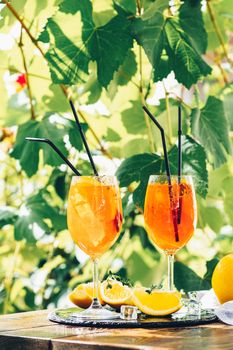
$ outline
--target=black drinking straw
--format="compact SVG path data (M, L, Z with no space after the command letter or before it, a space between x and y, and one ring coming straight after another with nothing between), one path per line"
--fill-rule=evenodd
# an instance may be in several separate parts
M82 129L78 116L73 103L72 100L69 100L70 105L75 119L77 125L79 129L80 134L83 142L89 159L94 172L95 176L99 176L99 175L93 160L89 147L85 137L85 135Z
M178 218L178 224L180 224L181 220L182 202L182 184L180 184L181 180L182 172L182 145L181 141L182 133L182 119L181 115L182 109L181 111L181 106L179 103L178 108L178 175L179 193L179 199Z
M24 138L29 141L38 142L43 142L49 144L54 150L64 161L71 169L77 176L81 176L81 175L78 171L72 164L63 154L56 146L51 140L44 138L39 138L29 137Z
M171 206L172 213L173 219L173 223L175 235L175 240L178 241L179 241L178 227L177 222L177 218L176 211L173 207L173 195L171 179L170 167L169 163L167 150L166 143L165 134L164 130L160 124L147 108L146 106L143 106L144 111L145 111L150 118L158 128L160 131L162 140L163 150L164 152L165 166L168 179L169 187L169 194Z

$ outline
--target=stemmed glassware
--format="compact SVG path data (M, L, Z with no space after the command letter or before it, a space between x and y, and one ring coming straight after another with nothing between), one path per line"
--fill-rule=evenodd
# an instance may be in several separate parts
M73 176L70 187L68 198L68 207L67 212L68 228L74 241L85 253L89 255L93 262L93 286L94 292L92 305L84 311L72 315L79 318L104 319L110 319L120 316L115 312L110 311L101 306L98 297L99 282L98 279L98 259L112 246L119 236L122 224L122 204L117 180L115 176Z
M192 176L182 176L181 178L177 176L172 176L168 179L167 175L151 175L149 179L145 201L144 212L145 226L148 234L153 243L158 247L163 250L167 257L168 263L168 290L171 291L174 289L174 254L188 242L194 233L197 219L197 214L195 193Z

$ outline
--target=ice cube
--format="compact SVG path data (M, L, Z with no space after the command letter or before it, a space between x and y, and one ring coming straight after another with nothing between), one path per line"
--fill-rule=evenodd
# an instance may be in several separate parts
M215 313L218 318L223 322L230 325L233 325L233 301L229 301L219 306L215 309Z

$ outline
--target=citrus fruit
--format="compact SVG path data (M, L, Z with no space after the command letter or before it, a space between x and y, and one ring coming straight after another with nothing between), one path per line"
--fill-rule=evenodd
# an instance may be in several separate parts
M90 283L83 283L79 285L69 294L69 298L71 302L75 304L75 305L85 309L87 308L91 305L93 298L93 284L92 282ZM102 299L101 300L100 292L98 296L102 306L104 303Z
M126 285L122 284L122 282L114 280L107 280L103 282L102 283L100 289L100 294L103 301L113 307L119 308L122 305L133 305L132 298L132 292L131 288Z
M212 287L218 299L221 304L226 302L229 301L233 300L233 254L229 254L224 257L220 260L216 266L212 276Z
M133 299L135 306L137 306L140 311L144 313L149 315L156 316L168 315L173 313L180 309L182 305L181 302L181 295L178 291L171 292L167 292L160 290L154 290L150 292L145 288L140 287L133 290Z

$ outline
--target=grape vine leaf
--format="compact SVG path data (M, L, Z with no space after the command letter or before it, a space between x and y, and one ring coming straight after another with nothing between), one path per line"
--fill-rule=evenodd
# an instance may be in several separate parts
M137 71L137 67L136 58L134 52L131 50L129 50L122 65L120 66L118 70L114 75L114 81L117 85L121 85L122 86L127 84L136 73Z
M186 292L202 290L207 290L211 289L211 280L214 269L218 262L218 260L219 259L215 258L211 260L206 262L206 272L203 278L199 276L191 269L187 266L181 262L175 262L174 267L174 283L177 289L179 290L183 289L185 293Z
M10 225L14 223L17 217L17 213L15 209L11 207L6 206L2 206L0 210L0 228L4 227L6 225Z
M46 220L47 219L53 220L55 215L55 210L51 207L48 204L44 199L41 193L39 193L29 198L26 202L20 209L19 214L20 214L15 222L14 227L14 231L15 239L18 240L26 239L27 242L34 243L38 239L42 237L45 233L49 233L51 230Z
M175 287L179 290L183 289L185 291L183 292L197 291L202 289L202 283L203 281L201 277L197 275L194 271L187 266L181 262L176 261L174 265L174 281Z
M208 176L206 160L206 154L204 148L197 142L191 137L186 135L182 137L182 174L192 175L196 192L205 199L208 191ZM178 148L175 144L169 153L169 157L171 173L176 175L178 171Z
M79 81L83 81L84 77L83 72L87 74L88 70L89 57L80 49L68 38L67 38L53 18L49 18L43 32L39 36L38 40L46 43L50 42L50 47L45 56L49 64L51 76L53 83L58 84L62 84L73 85Z
M224 108L225 114L229 124L231 132L232 130L233 132L233 117L232 113L233 107L233 92L227 93L229 94L224 95L223 104L224 102Z
M31 120L19 126L14 147L11 153L12 157L19 160L22 168L30 178L38 170L39 158L39 152L41 148L43 151L43 155L44 163L53 166L57 166L63 163L63 161L49 145L43 143L31 142L25 140L26 136L35 137L47 138L54 142L64 155L67 157L68 153L63 140L64 136L68 134L70 139L71 144L79 150L82 150L82 144L79 133L74 122L70 120L64 120L63 125L54 122L53 117L55 115L47 114L40 122L36 120ZM59 115L55 117L59 119ZM84 130L87 128L84 125Z
M176 19L169 19L166 23L165 29L166 35L166 51L168 55L171 68L174 72L177 80L188 88L189 88L199 80L203 76L205 76L211 73L211 68L205 62L200 55L192 45L188 35L182 29Z
M221 210L213 206L209 206L205 207L203 205L202 209L202 213L201 215L202 221L204 225L208 225L215 233L219 233L222 227L223 225L224 227L224 219L223 214ZM225 198L224 202L224 206L227 200L227 198ZM227 215L227 210L226 213Z
M135 16L136 12L136 1L134 0L118 0L114 2L119 6L125 11L126 11L127 14L132 14L130 15L134 14Z
M171 71L171 64L169 58L167 54L162 54L161 58L157 67L154 71L154 76L153 78L154 82L161 81L162 79L167 77Z
M187 7L186 1L180 15L181 19L180 23L176 18L165 18L163 12L168 6L168 1L164 0L158 0L150 6L140 18L137 18L132 21L132 35L144 49L147 56L155 71L154 81L156 81L165 77L173 70L177 80L188 88L202 77L208 75L211 71L211 69L205 62L198 51L202 45L202 52L205 47L206 34L202 44L201 45L199 36L195 33L195 39L191 40L189 37L193 31L193 27L189 23L186 6ZM199 25L201 25L199 34L204 28L201 14L198 15L199 7L195 8L195 17L198 21ZM189 33L186 32L186 28L189 24ZM164 49L167 55L164 60ZM192 24L195 22L192 17Z
M124 160L121 164L116 173L116 175L120 183L120 186L123 187L129 186L132 182L140 182L133 194L133 200L135 204L142 208L144 205L144 201L145 193L149 177L152 174L159 174L161 170L162 160L160 156L156 154L142 153L144 154L138 154Z
M132 21L131 31L133 36L136 40L144 49L152 66L156 69L159 63L162 52L164 45L164 29L166 21L163 12L168 6L170 0L157 0L148 8L140 18L137 18Z
M186 32L190 39L194 48L201 54L205 53L207 48L208 40L206 32L202 15L201 5L201 1L197 0L186 0L180 8L179 11L179 22L184 31Z
M221 187L224 191L224 211L225 213L228 217L231 225L233 225L233 213L232 209L233 197L233 181L232 174L231 176L227 176L223 181L222 183L222 187Z
M211 281L214 270L219 261L219 259L217 258L213 258L213 259L206 262L206 272L203 278L203 282L202 289L205 289L207 285L207 289L211 289L212 285L211 286Z
M40 35L39 40L46 42L53 40L56 44L51 46L46 55L49 61L53 82L58 83L62 83L72 85L80 78L80 70L88 73L88 62L91 60L97 62L97 70L98 80L103 87L107 87L112 79L114 74L119 68L123 62L129 50L133 44L133 40L130 34L130 23L122 11L120 12L108 22L105 25L97 27L94 22L92 17L93 13L92 4L90 0L75 1L65 0L59 5L59 11L68 14L75 14L80 11L83 24L82 33L82 39L85 47L85 51L80 49L70 40L65 36L58 24L55 20L56 16L48 20L45 30Z
M185 293L186 292L211 289L211 280L213 272L215 267L218 262L218 259L214 258L206 263L206 272L203 278L199 276L191 269L187 266L181 262L175 262L174 267L174 283L177 289L179 290L183 289Z
M121 139L120 135L114 130L112 128L108 128L107 131L107 135L106 133L105 139L106 141L115 142L120 141Z
M139 184L133 194L133 200L136 205L143 208L145 195L148 181L150 175L163 173L165 169L165 166L163 158L156 154L142 153L144 154L138 154L124 160L121 164L116 173L121 187L125 187L128 186L134 182L138 182ZM205 153L201 145L200 145L188 136L183 137L182 155L183 161L183 174L193 175L195 186L197 193L204 197L206 196L208 188L208 174L206 168L206 158ZM169 158L172 174L177 174L177 162L178 164L177 155L178 155L177 146L174 146L169 152Z
M147 130L143 110L142 110L140 101L136 100L134 101L130 101L131 105L131 107L123 111L121 117L122 115L122 122L126 129L129 134L145 134Z
M192 133L201 143L207 152L215 167L218 167L222 164L227 161L227 154L231 154L231 146L228 134L228 124L225 116L224 109L222 101L217 98L213 96L209 96L207 100L206 105L201 109L193 109L190 116L191 120L191 127Z

